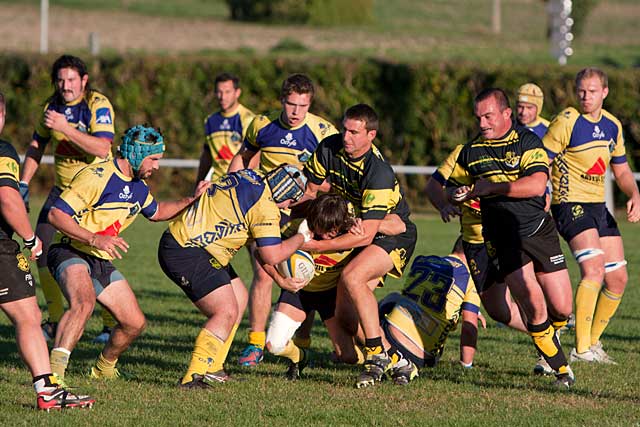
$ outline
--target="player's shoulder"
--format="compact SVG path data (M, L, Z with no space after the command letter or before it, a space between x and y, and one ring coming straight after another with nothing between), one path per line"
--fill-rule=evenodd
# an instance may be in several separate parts
M343 147L343 142L341 134L332 134L322 139L319 144L318 149L324 150L328 150L334 154L337 154Z
M108 180L117 170L114 163L115 160L111 159L101 162L92 164L85 167L79 171L73 179L78 181L81 180L89 180L97 182Z
M238 104L238 113L243 120L251 120L257 115L254 112L242 104Z
M558 126L562 125L563 126L571 126L577 121L580 116L580 112L573 107L567 107L555 116L551 124Z
M337 133L337 129L335 127L330 121L323 118L317 115L311 113L307 113L305 120L306 124L319 140L331 135Z
M604 109L602 109L602 116L607 119L611 121L617 126L621 129L622 129L622 125L620 121L611 113L608 111Z
M542 148L543 146L541 139L533 132L529 129L523 126L515 125L513 129L517 132L519 142L523 149L524 150L535 148Z
M87 103L90 107L102 105L111 105L110 100L101 92L94 90L89 91L86 96Z
M0 139L0 157L9 158L13 160L17 163L19 163L19 157L15 148L11 143L5 140Z
M539 121L544 127L548 128L550 124L550 121L546 119L541 116L539 116Z
M279 111L275 111L269 113L256 115L253 119L250 126L257 132L258 131L273 123L277 123L279 119L280 113Z

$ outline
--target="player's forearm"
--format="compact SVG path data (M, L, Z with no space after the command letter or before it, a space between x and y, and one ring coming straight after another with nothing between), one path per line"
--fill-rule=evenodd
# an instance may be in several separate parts
M21 171L21 175L20 180L29 183L35 174L37 170L43 154L44 147L41 147L38 142L33 140L27 150Z
M290 238L283 241L279 244L262 247L257 248L260 257L265 264L275 265L290 257L297 249L299 249L304 241L304 236L298 233Z
M192 203L195 201L195 197L191 196L175 201L164 201L158 203L158 207L156 213L149 219L152 221L157 222L170 220L176 216Z
M460 361L467 365L473 362L477 346L478 326L477 328L478 318L478 314L463 310L462 315L463 323L461 328L460 347Z
M0 213L10 227L23 239L30 239L34 236L34 232L29 221L25 206L19 192L13 188L4 186L0 188Z
M616 182L618 186L629 198L638 197L638 187L632 172L628 165L625 168L621 165L616 165L612 167Z
M105 138L97 137L81 132L72 126L68 126L63 131L64 135L77 147L84 152L92 156L100 158L106 158L109 156L111 148L111 141Z
M205 178L211 167L212 163L211 155L209 153L208 148L204 147L201 154L199 164L196 181L196 184Z
M94 233L80 226L71 216L57 208L54 207L49 211L48 218L49 223L57 229L69 237L77 241L91 245L94 237Z
M253 159L257 157L256 165L259 160L258 156L257 156L258 152L253 152L243 147L232 159L228 169L228 173L237 172L238 170L250 168Z
M546 174L539 172L529 176L527 176L520 178L513 182L508 182L492 183L489 194L496 194L503 195L514 198L528 198L543 195L545 191L547 178Z
M310 250L318 252L338 251L371 245L375 236L379 231L380 224L381 220L366 220L362 222L363 233L358 235L347 233L330 240L312 240L304 244L302 248L306 250Z
M442 185L432 178L430 178L427 183L425 190L426 195L429 200L438 211L442 210L448 203Z

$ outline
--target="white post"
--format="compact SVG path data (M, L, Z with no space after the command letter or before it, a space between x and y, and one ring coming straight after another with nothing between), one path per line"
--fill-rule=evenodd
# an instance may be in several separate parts
M49 4L49 0L41 0L40 17L40 53L44 54L48 53L48 22Z
M100 48L99 37L98 33L94 32L90 32L89 37L89 50L92 56L96 56L99 54Z
M494 34L498 34L501 33L501 0L493 0L492 23L492 30Z

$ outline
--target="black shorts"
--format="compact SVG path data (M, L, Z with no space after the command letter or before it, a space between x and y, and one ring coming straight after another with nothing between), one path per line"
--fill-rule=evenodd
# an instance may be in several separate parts
M0 276L0 304L7 303L35 296L35 287L33 277L30 271L29 262L27 258L23 255L17 242L12 239L0 239L0 270L2 273Z
M388 236L380 234L376 235L372 244L380 247L391 256L394 267L388 274L393 277L400 278L402 276L404 269L411 258L414 251L417 239L417 230L415 224L409 221L405 221L406 227L406 231L401 234L393 236Z
M59 243L51 246L49 250L48 261L48 268L57 283L62 287L66 286L61 279L62 274L66 268L72 265L79 264L86 266L94 287L96 297L107 287L112 283L121 280L125 280L124 276L118 271L111 261L103 259L87 254L76 249L67 243Z
M500 233L495 233L495 237L485 243L495 248L499 271L501 279L532 261L536 273L547 273L566 269L565 259L561 249L555 224L549 214L544 219L536 232L530 236L522 236L511 230L504 230ZM491 247L488 253L491 257Z
M167 229L161 237L158 250L158 260L163 271L175 284L179 286L192 302L196 302L218 288L230 284L233 279L238 277L231 265L221 266L216 259L203 248L195 247L186 248L181 246Z
M500 275L494 258L490 257L485 243L476 244L462 241L464 252L471 275L478 293L482 293L496 283L503 281Z
M590 229L596 229L600 237L609 236L621 236L617 223L606 207L605 203L572 203L568 202L550 206L559 234L568 242L581 232Z
M307 313L311 311L318 311L323 322L332 318L335 314L337 287L332 288L324 291L312 292L301 290L296 293L294 293L282 289L278 302L287 303Z

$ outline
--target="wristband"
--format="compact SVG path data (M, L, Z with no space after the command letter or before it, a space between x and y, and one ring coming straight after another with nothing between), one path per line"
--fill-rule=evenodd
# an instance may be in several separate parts
M32 249L36 244L36 238L35 234L29 239L23 239L25 247L28 249Z

